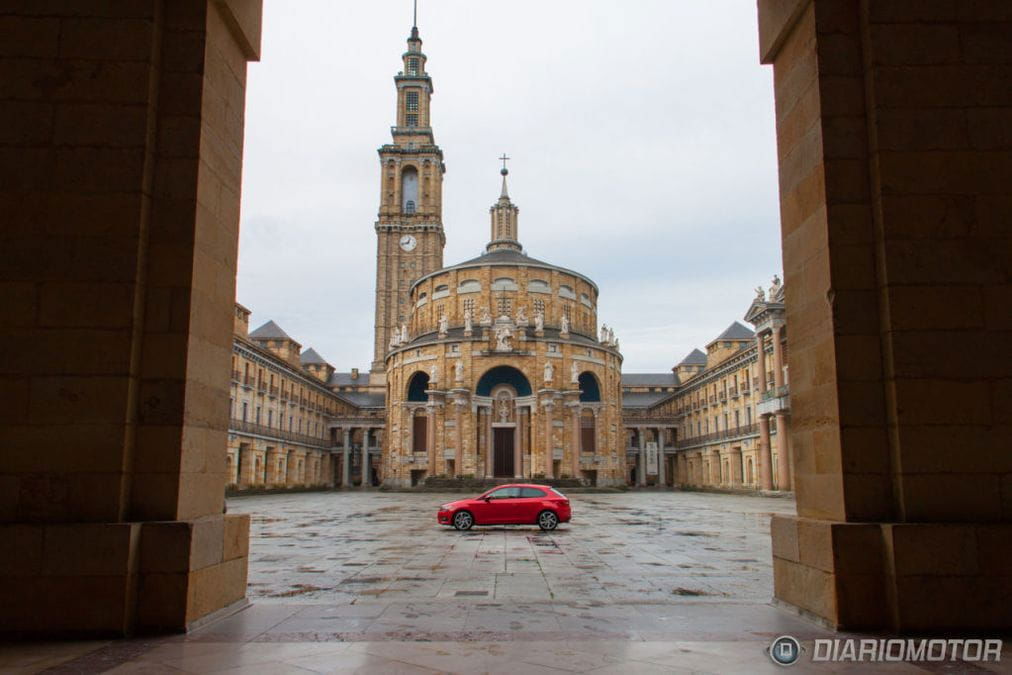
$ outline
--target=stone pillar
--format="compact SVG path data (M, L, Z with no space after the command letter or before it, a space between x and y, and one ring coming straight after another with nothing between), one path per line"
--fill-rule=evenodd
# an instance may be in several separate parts
M211 613L241 600L245 595L248 517L223 515L232 327L236 264L246 61L257 58L260 14L258 3L139 0L127 3L6 3L3 10L4 87L0 87L0 128L5 129L0 156L0 308L0 349L13 357L0 364L2 451L0 455L0 539L12 544L0 567L0 632L122 635L136 631L180 631Z
M456 448L454 470L454 475L458 477L463 474L464 441L462 408L466 403L462 400L457 399L454 404L456 429Z
M494 409L491 405L487 407L486 433L485 464L485 474L486 478L493 478L494 474L494 431L493 427Z
M637 427L636 430L639 450L637 464L637 486L646 486L646 468L645 429L642 427Z
M784 370L783 347L780 334L781 330L778 326L771 332L771 340L773 344L773 358L774 362L773 366L774 384L779 393L780 388L784 386Z
M580 414L580 408L578 404L571 407L571 457L572 465L571 467L572 477L577 480L581 479L582 475L580 460L582 452L581 441Z
M759 333L756 335L757 349L757 368L758 372L760 400L762 394L766 392L768 388L766 373L766 354L764 346L764 333Z
M351 429L346 426L343 430L342 468L342 488L351 488L351 453L350 449L351 445Z
M759 417L758 461L759 489L768 491L773 489L772 472L772 458L769 423L769 415L763 415Z
M553 423L553 419L552 412L554 403L548 402L544 404L545 446L544 450L545 454L545 478L553 478L554 454L554 445L552 441Z
M777 484L780 491L791 491L790 451L789 442L790 442L788 417L784 411L776 413L777 441L778 460L777 465Z
M790 328L791 436L798 515L772 517L775 596L842 628L935 634L963 632L1000 633L1012 626L1007 542L1012 541L1012 460L1006 448L1010 418L1008 335L1009 168L1012 164L1006 122L1012 112L1008 86L1010 54L1007 1L926 3L759 0L761 60L774 64L787 324Z
M658 445L658 469L659 471L657 479L659 486L666 487L667 483L666 476L666 457L664 453L664 433L662 428L657 428L656 430Z
M712 486L719 487L723 485L723 471L722 460L720 452L717 448L716 449L711 450L711 458L710 467L711 471L710 480Z
M518 479L523 478L523 438L525 426L524 421L524 409L517 407L517 424L514 436L514 477Z
M436 431L436 409L434 404L431 400L426 408L426 435L428 462L428 476L434 476L438 474L438 455L436 445L437 436Z
M371 473L369 447L370 437L370 428L362 428L362 443L360 452L361 456L360 489L367 489L370 485L370 475Z
M278 448L274 447L268 447L266 453L266 485L269 487L277 485L280 479L279 462L279 457L280 453Z

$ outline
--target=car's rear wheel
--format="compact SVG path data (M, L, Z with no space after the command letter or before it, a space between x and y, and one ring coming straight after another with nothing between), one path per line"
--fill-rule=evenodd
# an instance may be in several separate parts
M548 531L555 530L559 522L558 517L553 511L545 510L540 513L538 517L538 524L541 530Z
M474 524L473 516L467 511L458 511L453 518L453 525L458 530L469 530Z

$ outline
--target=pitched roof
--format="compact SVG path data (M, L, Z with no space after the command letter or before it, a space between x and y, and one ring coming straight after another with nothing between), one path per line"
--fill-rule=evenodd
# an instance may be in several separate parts
M697 348L691 352L678 364L679 366L688 365L706 365L707 361L706 354Z
M304 365L329 365L321 355L312 348L308 348L300 354L300 363Z
M281 339L295 341L271 319L248 335L253 339Z
M353 378L351 372L334 372L331 376L328 382L328 386L367 386L369 383L369 373L368 369L360 369L357 379Z
M621 382L622 386L663 386L672 387L680 384L679 379L675 373L671 372L665 373L623 373L621 376Z
M385 393L359 392L338 392L334 395L358 408L380 408L385 407Z
M755 334L753 331L737 321L734 321L729 327L714 340L744 340L753 338Z
M674 392L634 392L630 393L623 393L622 400L622 404L623 408L650 408L676 395Z

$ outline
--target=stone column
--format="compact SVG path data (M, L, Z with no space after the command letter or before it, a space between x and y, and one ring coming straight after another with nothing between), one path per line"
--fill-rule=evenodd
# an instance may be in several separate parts
M553 419L552 412L554 403L548 402L544 404L545 446L544 450L545 454L545 478L553 478L554 454L554 446L552 441L553 423Z
M658 443L658 475L657 480L659 486L667 487L666 472L667 468L666 463L666 457L664 453L664 434L662 428L657 428L656 431Z
M487 406L486 437L485 460L485 472L486 478L494 478L494 430L493 426L494 414L494 409L492 405Z
M1010 418L1008 336L1009 168L1012 164L1005 121L1012 112L1009 96L1008 3L836 2L828 0L759 0L761 60L774 65L787 324L790 328L791 438L798 515L772 517L775 595L782 601L818 615L834 627L914 633L1003 632L1012 624L1009 594L1008 542L1012 540L1012 473L1007 445Z
M773 344L773 358L774 384L778 392L784 384L784 371L783 348L780 335L781 329L778 327L771 332L771 340Z
M466 403L462 400L457 398L454 403L456 430L456 448L454 470L454 475L458 477L463 474L464 441L462 408Z
M347 488L351 487L351 455L350 451L351 437L351 429L346 426L343 430L342 470L342 487Z
M523 478L523 436L525 427L524 420L524 412L526 408L517 407L517 424L514 436L514 477L518 479Z
M573 478L579 480L582 476L580 460L582 452L581 442L582 440L580 422L580 408L577 404L571 407L571 426L572 432L571 455L572 465L571 470Z
M370 434L370 429L366 427L362 429L362 443L360 451L361 462L360 465L360 480L359 489L368 489L370 482L369 478L370 474L369 438Z
M769 419L769 415L763 415L759 417L758 461L759 489L768 491L773 489L772 472L772 458L770 438Z
M646 486L646 468L645 429L642 427L636 427L637 436L639 451L637 465L637 486Z
M247 443L241 443L238 452L240 458L239 465L238 486L241 488L248 487L254 483L255 479L254 473L255 469L255 458L251 444Z
M438 474L438 457L436 445L437 436L436 431L436 409L434 404L431 400L426 407L426 435L428 462L428 476L434 476Z
M718 449L713 449L711 452L711 484L716 487L723 486L724 481L723 476L723 469L721 453Z
M687 460L683 452L676 453L677 477L677 484L683 486L690 484L691 480L688 475Z
M788 417L784 411L776 413L778 462L777 467L777 479L778 489L782 491L791 491L790 452L789 441L789 426Z
M761 395L767 391L768 387L766 372L766 354L764 344L764 339L765 333L759 333L756 335L757 349L757 365L759 384L759 392L760 396L759 400L761 400Z

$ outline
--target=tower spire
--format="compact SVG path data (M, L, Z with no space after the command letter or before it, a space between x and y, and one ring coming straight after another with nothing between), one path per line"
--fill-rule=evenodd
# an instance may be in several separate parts
M413 7L413 21L412 26L411 37L414 41L418 39L417 14L417 7L418 5L417 0L414 0Z
M518 239L518 207L511 202L507 188L507 177L509 173L506 163L510 158L504 153L499 159L504 163L500 171L502 178L502 188L500 196L496 204L490 208L491 222L491 240L485 249L489 252L500 250L522 251L522 247Z

